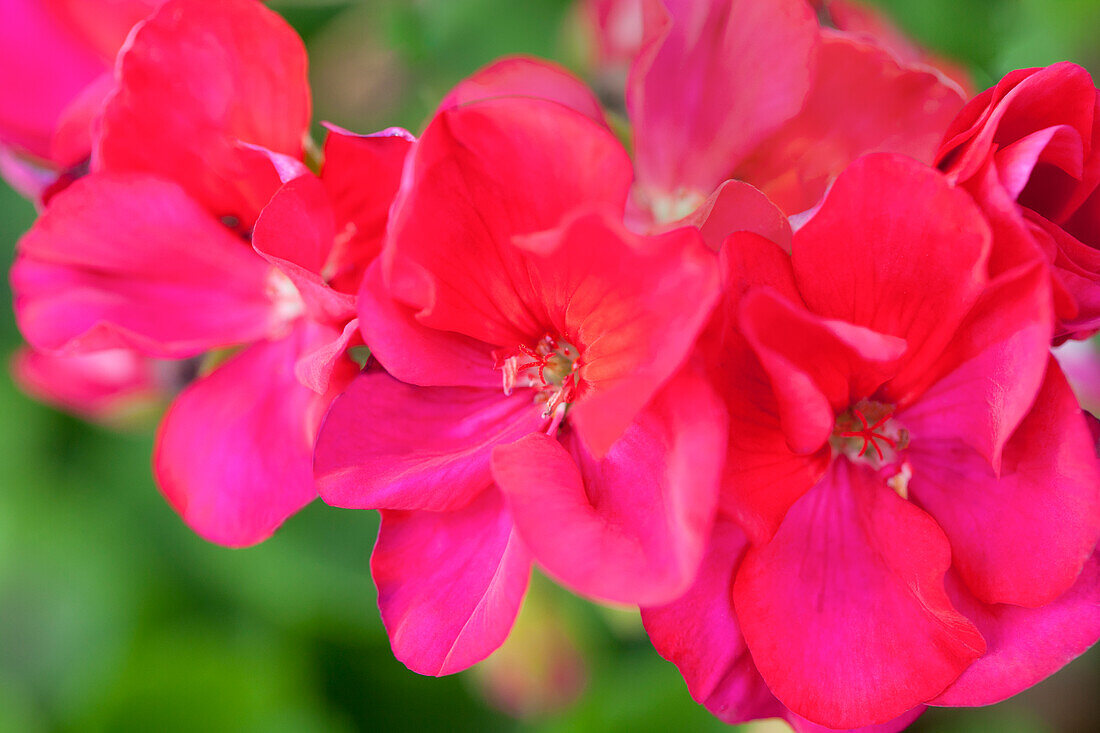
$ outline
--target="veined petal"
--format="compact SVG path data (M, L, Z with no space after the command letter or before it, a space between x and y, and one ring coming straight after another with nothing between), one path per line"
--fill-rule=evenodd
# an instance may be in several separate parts
M1040 262L1002 274L984 291L931 371L918 377L918 382L896 379L889 385L888 394L897 402L913 404L905 410L904 420L911 432L945 438L950 437L970 446L985 458L995 473L1000 471L1003 447L1030 409L1042 384L1047 367L1053 321L1048 271ZM934 382L928 387L923 386L926 381Z
M987 652L973 664L945 691L931 702L936 705L953 706L976 706L996 703L1041 681L1087 650L1100 636L1100 557L1094 552L1072 587L1056 599L1039 608L1027 608L1011 605L988 605L976 599L953 572L947 575L947 591L954 605L976 624L988 644Z
M372 354L387 371L402 382L422 386L463 386L500 389L503 382L491 356L493 346L461 334L439 330L422 325L413 309L395 300L390 296L383 280L381 261L375 261L364 276L358 298L359 322L363 337L372 350Z
M500 390L456 387L418 387L401 383L388 375L375 372L360 375L330 409L318 441L314 466L319 492L328 504L351 508L446 511L466 505L493 483L489 457L495 445L511 442L541 428L546 421L525 390L506 397Z
M939 440L937 418L930 415L916 423L904 413L898 416L914 434L910 457L914 472L909 484L910 496L938 522L952 544L953 566L977 598L985 602L1035 607L1047 604L1063 594L1073 583L1100 536L1100 464L1094 454L1092 439L1075 398L1052 356L1034 406L1005 446L999 474L995 474L984 458L950 435Z
M835 413L863 396L871 394L894 373L907 347L904 340L842 321L822 318L789 302L770 289L750 290L742 301L740 327L770 378L787 440L794 452L809 455L823 446L833 430Z
M637 413L685 361L719 296L718 259L706 249L697 231L687 227L653 237L636 236L609 215L589 214L572 219L563 228L518 239L517 246L529 252L526 261L529 282L520 291L533 312L543 311L542 322L552 324L555 331L580 350L580 394L568 418L590 451L599 458L620 435Z
M951 605L942 583L952 557L947 539L929 516L879 482L870 470L839 458L826 478L792 507L770 543L749 550L737 574L733 594L736 613L758 669L777 698L795 712L813 722L840 729L885 723L937 695L986 650L979 631Z
M654 647L665 658L677 665L693 698L725 722L735 724L758 718L780 717L787 711L774 697L757 670L740 630L733 607L732 588L735 571L748 546L748 539L734 523L720 519L715 524L703 561L692 585L683 595L666 605L641 608L641 617Z

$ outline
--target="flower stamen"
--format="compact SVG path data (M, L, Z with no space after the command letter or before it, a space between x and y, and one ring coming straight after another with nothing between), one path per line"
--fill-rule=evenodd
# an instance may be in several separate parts
M505 395L511 395L518 386L536 389L536 401L545 403L543 418L553 418L555 429L560 422L568 405L576 398L579 384L577 373L581 365L578 348L547 333L533 347L523 343L510 350L494 352L495 366L502 371L502 384Z
M876 468L896 462L899 452L908 447L909 433L894 420L894 406L864 400L838 417L831 442L838 453L845 455L851 460L872 463Z

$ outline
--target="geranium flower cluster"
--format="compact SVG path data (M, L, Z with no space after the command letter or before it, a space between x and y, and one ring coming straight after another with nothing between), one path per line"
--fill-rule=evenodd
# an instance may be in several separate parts
M258 543L315 496L334 506L382 511L371 568L394 654L412 670L432 676L460 671L488 656L508 635L534 566L581 596L638 607L656 650L679 667L694 698L727 722L782 716L799 730L901 730L929 705L974 706L1002 700L1054 673L1100 637L1100 474L1096 434L1050 349L1100 330L1100 97L1087 71L1070 63L1015 72L968 102L956 70L920 51L877 15L846 0L642 0L588 4L605 67L630 64L625 96L630 154L592 91L563 68L532 58L504 58L456 85L418 136L397 128L362 136L329 124L322 147L311 142L306 52L291 28L256 0L52 3L17 1L4 29L40 76L3 79L34 86L36 105L0 109L5 173L41 204L41 216L19 244L12 280L18 324L32 348L18 362L22 379L53 399L92 416L182 384L159 428L153 471L166 500L201 537L233 547Z

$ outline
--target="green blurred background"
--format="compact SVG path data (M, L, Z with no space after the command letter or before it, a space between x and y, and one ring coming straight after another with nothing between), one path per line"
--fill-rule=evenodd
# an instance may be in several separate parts
M251 731L462 730L611 731L724 730L723 726L692 702L676 670L651 651L634 614L591 606L537 578L513 639L492 662L444 680L416 676L393 659L375 607L367 565L377 521L373 513L331 509L318 502L292 519L269 542L248 550L229 550L204 543L183 526L157 493L150 476L151 424L124 434L86 424L30 401L6 379L0 381L0 731ZM416 131L447 87L500 54L523 52L555 58L584 73L568 0L364 0L360 2L272 0L310 46L317 116L363 132L399 123ZM980 89L1011 69L1069 59L1100 71L1100 1L1091 0L879 0L912 35L934 50L968 64ZM928 731L1096 731L1100 723L1097 695L1100 659L1095 651L1029 692L992 709L931 711L913 729ZM0 184L0 247L7 256L33 217L33 207ZM4 355L21 343L7 305L0 327Z

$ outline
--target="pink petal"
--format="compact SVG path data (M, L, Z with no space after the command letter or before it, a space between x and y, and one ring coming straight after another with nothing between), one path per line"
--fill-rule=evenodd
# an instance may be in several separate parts
M685 362L719 295L718 259L705 248L697 231L687 227L651 238L633 234L612 217L592 214L577 217L560 229L518 239L516 245L532 252L526 259L527 283L516 288L532 311L542 310L555 332L580 350L581 395L569 414L570 422L586 445L597 457L602 456L659 388Z
M734 572L748 545L746 537L735 524L720 519L715 523L702 564L692 586L680 597L667 605L643 608L640 615L655 649L665 658L677 665L693 698L726 723L735 724L758 718L779 717L787 710L775 699L759 674L743 638L733 609L732 590Z
M267 291L270 266L195 203L175 184L151 177L94 175L81 179L53 199L49 208L21 241L12 276L16 312L22 332L34 346L44 349L92 350L129 347L157 357L183 357L264 337L280 326L280 320Z
M608 130L575 111L549 101L514 97L477 102L438 114L416 145L390 223L384 259L387 285L395 298L418 309L417 318L425 326L459 333L484 342L509 348L542 338L544 325L516 291L529 285L525 253L513 245L513 236L556 228L576 207L606 207L622 212L633 171L625 152Z
M252 239L254 248L267 257L295 267L298 272L320 275L332 247L335 236L335 222L331 204L321 180L307 172L284 183L263 210L254 230Z
M327 262L328 279L337 290L356 293L366 269L380 252L391 205L398 189L405 159L414 141L413 135L400 128L392 128L370 135L358 135L329 124L324 150L324 163L321 178L335 214L337 231L336 240Z
M493 451L492 474L507 499L523 541L547 572L580 593L613 601L651 605L670 601L689 587L701 559L713 517L726 427L718 402L702 380L685 372L668 385L600 461L591 456L579 441L567 435L565 447L544 433L533 433L509 445L500 445Z
M352 319L340 330L319 324L314 324L320 336L320 343L313 349L301 355L295 364L295 374L301 384L322 395L330 392L337 384L341 393L359 371L359 366L346 357L348 347L362 342L358 337L358 319Z
M465 386L492 389L502 388L501 373L493 367L492 346L456 333L438 330L421 325L412 309L391 299L383 282L381 262L375 262L365 274L358 299L359 321L364 340L370 347L373 355L387 371L403 382L424 386Z
M759 190L744 182L729 180L720 185L695 212L671 226L691 225L698 228L708 246L718 252L727 237L737 232L746 231L755 233L777 244L785 250L790 251L792 233L789 221L782 211Z
M932 701L935 705L956 706L973 706L993 704L1013 695L1043 680L1086 651L1100 636L1100 558L1094 553L1073 586L1063 595L1046 605L1034 609L1008 605L988 605L977 600L954 574L947 575L947 589L954 605L973 621L987 641L988 651L977 660L942 694Z
M796 713L817 724L843 729L888 722L939 693L986 649L981 636L971 623L953 608L943 588L943 576L952 560L948 541L932 519L879 482L870 471L839 458L826 478L791 508L771 543L750 549L738 571L733 593L736 612L756 665L776 697Z
M730 329L736 328L742 298L752 289L769 288L792 303L803 304L794 275L791 256L781 245L758 232L737 232L727 238L720 251L720 257L725 297L716 311L716 318L721 317L722 325Z
M332 406L318 440L314 466L319 493L328 504L351 508L452 510L464 506L492 484L489 455L495 445L513 441L544 426L545 420L527 392L518 392L507 398L498 390L455 387L415 387L400 382L385 374L373 373L360 375Z
M976 597L987 603L1005 603L1033 607L1049 603L1069 588L1096 544L1100 530L1100 466L1092 450L1093 442L1075 399L1053 358L1034 406L1005 447L1000 474L996 476L984 459L948 435L941 440L933 417L921 423L904 422L914 435L910 456L914 473L909 485L910 495L937 520L951 542L954 566ZM903 412L898 421L908 419Z
M87 41L41 0L4 0L4 21L0 25L0 87L5 91L0 97L0 143L46 161L51 160L51 141L62 112L97 77L109 69L110 59L100 56Z
M579 79L566 69L552 62L532 57L516 56L500 59L479 70L459 83L443 99L437 109L444 110L462 106L475 101L511 96L530 97L553 101L577 111L602 125L607 126L600 103L593 92Z
M380 532L371 561L372 576L378 589L378 604L396 657L416 673L439 676L461 671L491 654L506 639L526 589L530 572L530 558L514 532L507 509L496 490L488 490L464 509L451 512L411 512L383 511Z
M151 13L163 0L41 0L43 4L49 6L57 17L62 19L106 59L110 60L114 58L133 26Z
M82 170L87 166L92 148L93 127L105 100L114 87L114 75L106 69L102 74L85 87L67 106L58 120L51 143L50 158L58 168L76 168Z
M1016 202L1010 198L1001 183L995 166L989 163L967 189L979 204L991 228L994 245L990 253L989 272L991 278L995 278L1015 268L1038 262L1047 262L1053 258L1056 246L1051 243L1049 255L1045 252L1041 243L1037 241L1035 227L1029 226ZM1059 313L1072 305L1058 302L1068 297L1055 290L1055 302Z
M1038 164L1043 163L1055 166L1073 178L1078 179L1082 177L1086 142L1074 128L1068 125L1056 125L1030 134L999 149L994 156L995 164L1002 184L1011 198L1017 199L1028 184Z
M243 142L299 159L310 116L305 50L300 39L280 17L255 0L224 0L213 5L205 0L168 0L133 35L118 67L118 86L106 104L92 167L98 170L151 172L174 179L217 216L236 216L244 226L249 226L279 184L266 157L236 144Z
M820 480L829 462L831 448L827 446L808 454L800 454L793 451L781 424L780 410L770 379L747 343L731 341L721 356L726 375L717 382L723 391L730 420L728 448L722 483L721 506L728 515L735 518L754 542L763 543L771 538L791 505Z
M628 107L633 124L639 180L651 199L678 195L685 189L707 196L764 138L797 113L810 86L818 38L817 21L804 0L721 0L665 0L665 22L647 23L645 44L632 69L628 89ZM660 18L661 10L657 0L649 0L650 20Z
M154 470L158 485L171 505L194 531L211 542L237 547L255 544L269 537L282 522L317 496L310 471L315 427L306 417L318 395L298 382L294 373L294 360L308 344L303 342L304 332L296 330L285 339L254 344L187 388L178 396L162 422L154 454Z
M833 729L813 723L790 711L775 699L756 668L737 623L732 600L733 575L748 545L746 538L734 524L719 519L709 542L707 554L691 589L674 602L662 607L642 609L642 619L654 645L661 655L675 663L683 674L693 698L726 723L735 724L755 719L781 717L786 719L798 733L832 733ZM894 733L906 727L924 711L924 706L919 706L884 724L861 727L849 733Z
M1093 239L1080 240L1072 234L1041 216L1025 209L1024 214L1035 238L1049 237L1053 245L1053 283L1056 295L1064 294L1071 302L1070 308L1057 308L1060 319L1055 330L1055 338L1059 342L1069 338L1087 338L1100 329L1100 245L1100 233ZM1100 211L1100 192L1086 204L1093 204Z
M775 531L790 505L819 480L828 464L831 449L826 448L808 455L799 455L792 451L780 422L780 409L768 374L738 328L742 300L752 289L766 288L781 295L790 302L801 303L793 276L790 257L775 244L756 234L740 233L729 237L720 253L724 274L725 294L700 341L700 350L711 376L712 382L723 396L730 416L728 451L720 500L723 511L737 520L754 542L766 542ZM825 419L832 425L831 415Z
M253 231L252 243L255 250L289 279L303 302L306 311L314 321L342 326L355 316L356 306L353 294L338 292L329 286L322 273L334 242L335 226L333 210L324 187L319 179L308 173L283 184L262 211Z
M580 9L595 36L599 63L608 66L631 61L636 56L643 41L644 30L643 15L643 5L646 0L582 0Z
M130 350L110 350L81 355L61 356L46 353L25 347L16 352L11 365L13 378L22 389L36 399L89 419L111 422L125 417L127 413L155 405L161 398L161 391L156 384L151 361Z
M911 402L911 395L919 394L916 403L905 412L906 427L912 432L952 438L972 447L989 462L995 472L1000 471L1002 448L1031 407L1046 373L1053 318L1047 270L1040 263L1006 273L993 281L960 326L953 340L941 356L933 371L924 377L939 380L925 390L921 384L907 385L900 379L891 383L889 391L900 402Z
M795 234L792 259L799 290L811 310L825 317L848 321L883 334L904 338L910 346L901 364L901 373L922 374L932 368L986 284L985 271L990 249L989 227L966 192L951 187L940 173L900 155L878 154L864 157L852 164L837 180L819 211Z
M901 153L930 164L943 131L963 106L964 100L956 86L928 68L901 65L889 52L875 45L837 34L823 37L812 88L799 114L758 146L751 156L737 168L736 176L755 184L790 215L813 207L839 173L861 155L876 152Z
M925 712L926 706L920 705L887 722L850 729L845 729L842 733L896 733L905 729ZM793 712L786 710L785 717L796 733L841 733L836 729L813 723Z

